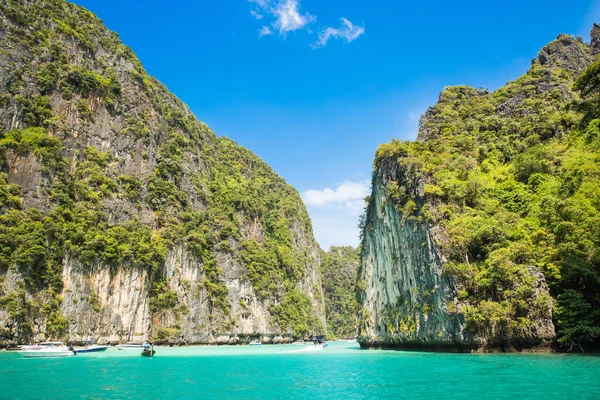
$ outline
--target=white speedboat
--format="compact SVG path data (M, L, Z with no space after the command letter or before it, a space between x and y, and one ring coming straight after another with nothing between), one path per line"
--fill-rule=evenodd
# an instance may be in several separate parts
M59 357L67 357L75 355L75 352L69 349L64 343L60 342L52 342L41 348L31 348L24 350L20 351L19 354L26 358L36 358Z
M258 340L253 340L255 341L251 341L250 344L252 346L260 346L263 344Z
M311 347L317 350L322 350L327 347L328 347L328 343L323 339L321 338L319 338L314 340L312 346L308 346L306 347Z
M41 342L41 343L26 345L21 346L22 351L23 350L39 350L43 348L47 347L53 344L65 344L61 342Z
M140 343L128 342L129 343L117 345L117 349L120 350L137 350L135 351L143 350L145 344Z
M298 340L294 342L293 341L293 345L298 345L305 346L306 344L307 343L303 340Z
M309 345L304 348L303 350L306 351L320 351L324 350L324 345L322 344L312 344L314 345Z
M84 353L101 352L107 350L109 346L103 346L95 344L93 344L80 349L76 349L76 351L79 355L79 353Z

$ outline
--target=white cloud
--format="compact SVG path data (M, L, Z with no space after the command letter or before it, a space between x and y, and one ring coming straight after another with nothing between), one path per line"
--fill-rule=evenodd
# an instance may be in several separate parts
M369 195L369 185L368 181L359 181L355 182L351 181L346 181L334 189L328 188L320 190L310 189L302 193L302 198L308 206L322 207L333 206L342 206L348 208L354 208L358 202L362 207L362 202L365 196Z
M271 27L278 32L281 36L285 36L289 32L299 30L303 28L307 25L316 20L316 18L308 13L301 13L300 8L300 0L247 0L251 3L256 5L257 10L252 10L251 13L255 18L260 19L264 16L263 13L271 16L272 20ZM260 18L256 17L260 14Z
M263 26L259 31L259 38L264 36L271 35L272 33L271 29L269 27L265 26Z
M348 19L344 18L340 18L341 22L341 26L337 28L329 27L322 30L319 34L319 38L316 44L313 45L314 48L323 47L326 45L331 38L337 38L346 40L348 43L355 40L365 32L364 26L357 26L352 24Z
M348 180L334 188L312 189L304 191L301 196L306 205L311 217L315 238L324 250L333 245L340 246L345 245L358 246L359 240L358 220L365 207L364 199L370 192L370 182L366 180Z
M315 20L315 17L307 13L303 15L299 13L299 0L283 0L278 2L278 3L272 12L276 18L272 26L279 30L280 35L286 35L288 32L297 30L302 28Z
M253 10L250 11L252 12L250 12L252 16L258 20L261 20L264 16Z

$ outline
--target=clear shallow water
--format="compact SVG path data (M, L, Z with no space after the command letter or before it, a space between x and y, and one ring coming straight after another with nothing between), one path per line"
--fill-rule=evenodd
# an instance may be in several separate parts
M360 399L383 398L414 399L600 399L600 356L494 354L484 355L427 353L359 350L356 344L332 342L324 351L301 352L301 346L241 346L166 348L158 347L155 358L140 358L138 351L128 352L111 348L104 353L80 355L63 359L25 359L14 353L0 352L0 399L122 399L145 398L176 399L188 398L251 399L259 398L336 399Z

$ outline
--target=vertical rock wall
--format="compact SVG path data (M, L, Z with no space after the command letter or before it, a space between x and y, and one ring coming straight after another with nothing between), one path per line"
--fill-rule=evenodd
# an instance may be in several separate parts
M364 232L362 263L358 284L365 288L361 298L362 307L360 323L359 341L363 347L374 347L433 348L450 346L462 340L461 322L457 316L448 313L448 303L455 300L455 284L442 273L442 262L434 244L433 234L425 222L420 222L416 216L405 217L388 195L386 188L387 182L400 180L405 185L409 183L396 165L388 163L379 168L373 178L373 189L367 212L367 225Z

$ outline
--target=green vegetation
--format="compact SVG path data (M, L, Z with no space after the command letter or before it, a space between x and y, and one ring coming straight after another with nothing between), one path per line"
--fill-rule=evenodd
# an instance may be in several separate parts
M31 152L39 159L42 164L49 168L57 168L61 166L62 161L62 146L60 140L50 136L47 133L43 128L35 127L19 130L12 130L5 134L0 134L0 154L5 159L7 150L10 150L19 155L24 156Z
M388 185L388 195L405 217L414 216L431 225L441 227L444 233L438 245L448 261L443 272L456 278L460 285L459 299L466 306L457 311L465 315L468 330L476 336L499 342L515 337L527 337L536 319L547 317L555 303L554 319L559 342L571 349L600 339L600 255L600 89L600 64L597 60L580 77L574 75L575 67L567 69L555 64L535 62L528 73L494 92L462 86L445 88L437 105L429 109L422 120L419 140L415 142L394 141L380 146L376 153L375 168L398 163L402 168L398 181ZM579 46L589 51L584 43L562 35L559 41L551 44L559 50L562 45ZM550 289L551 297L539 293L537 271L541 271ZM416 182L424 184L420 190Z
M292 230L297 223L307 237L312 239L312 228L308 214L295 189L274 173L271 168L246 149L238 146L230 139L222 138L219 141L218 161L211 171L211 179L208 185L210 192L210 204L214 210L214 219L221 227L221 237L225 239L223 232L227 232L234 238L240 241L239 251L249 270L249 276L255 290L262 296L280 293L283 289L290 290L304 275L305 269L310 260L308 254L299 252L293 246ZM247 230L245 234L239 231L238 226L245 226ZM308 246L315 245L313 240Z
M177 292L171 290L169 286L169 282L165 280L161 280L153 282L152 292L153 296L150 300L150 307L153 312L163 312L168 311L173 309L179 304Z
M18 185L14 185L8 184L6 174L0 172L0 209L7 208L20 208L20 188Z
M276 323L284 330L292 331L295 337L304 337L309 334L317 333L321 333L321 323L314 314L311 301L307 294L298 290L291 290L285 294L283 298L279 304L270 307L270 311Z
M569 289L559 295L557 299L557 306L555 310L555 317L557 324L560 329L560 334L557 341L561 344L569 346L569 352L576 346L583 352L582 344L587 343L594 340L600 336L600 328L594 322L595 317L597 318L597 311L592 310L592 305L585 299L583 294L571 289Z
M360 257L359 250L351 247L331 247L328 252L322 253L322 262L321 266L323 277L323 286L325 301L325 307L327 319L328 337L343 338L353 338L357 336L357 326L358 304L356 296L356 283L358 268L360 261Z

